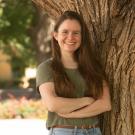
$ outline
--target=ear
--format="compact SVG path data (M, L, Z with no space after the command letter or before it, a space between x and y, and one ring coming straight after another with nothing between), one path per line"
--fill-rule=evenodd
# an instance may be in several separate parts
M54 40L58 40L58 33L56 32L52 32L52 36L56 39Z

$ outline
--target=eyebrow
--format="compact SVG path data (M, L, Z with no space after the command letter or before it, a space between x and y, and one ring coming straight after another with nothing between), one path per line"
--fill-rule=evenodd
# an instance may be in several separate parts
M81 30L73 30L73 32L81 32ZM63 31L71 31L67 29L62 29L64 30L60 30Z

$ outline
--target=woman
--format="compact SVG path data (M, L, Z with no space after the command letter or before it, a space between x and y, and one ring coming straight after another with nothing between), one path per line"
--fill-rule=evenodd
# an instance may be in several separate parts
M52 58L40 64L37 69L37 87L41 95L43 101L47 107L48 111L47 128L50 129L50 135L85 135L101 135L101 133L98 123L99 125L98 115L104 112L111 110L111 106L110 99L109 90L105 76L101 66L97 60L93 52L92 48L88 29L81 16L77 13L73 11L66 11L59 19L56 23L54 28L53 37L52 48L53 54Z

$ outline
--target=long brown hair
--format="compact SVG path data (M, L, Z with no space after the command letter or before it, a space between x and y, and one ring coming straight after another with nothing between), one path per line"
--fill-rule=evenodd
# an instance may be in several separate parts
M102 69L101 65L97 59L93 52L93 49L90 38L89 31L83 19L83 17L76 12L72 11L65 11L63 14L56 23L56 24L53 31L58 32L59 27L65 20L69 19L78 21L81 27L81 45L79 49L75 51L74 56L75 60L78 64L78 69L80 73L84 79L86 83L87 87L87 89L85 93L85 96L91 96L95 98L97 98L102 95L103 91L103 80L105 80L105 74L103 70ZM56 39L54 37L52 40L52 50L53 54L52 65L54 81L56 94L63 97L75 97L74 92L75 87L69 79L64 69L64 67L61 61L61 55L60 48Z

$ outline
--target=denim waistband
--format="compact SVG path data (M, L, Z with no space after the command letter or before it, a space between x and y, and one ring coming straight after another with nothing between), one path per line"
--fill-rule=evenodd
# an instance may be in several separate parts
M49 135L102 135L101 132L100 128L96 128L84 129L78 129L76 126L74 129L62 128L51 128L49 132Z

